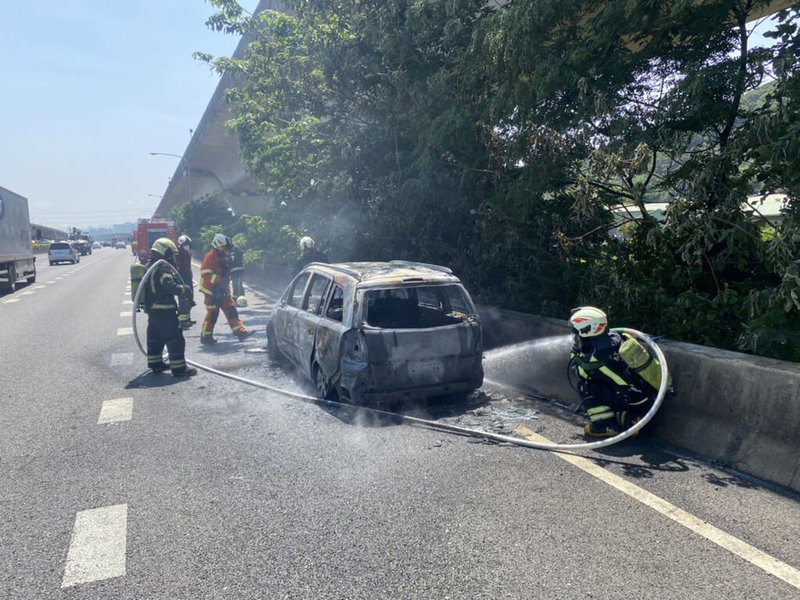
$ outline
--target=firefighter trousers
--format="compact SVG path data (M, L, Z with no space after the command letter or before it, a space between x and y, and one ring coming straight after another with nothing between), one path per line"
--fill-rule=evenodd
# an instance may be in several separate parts
M152 310L148 313L147 336L147 364L149 368L156 370L163 370L164 365L163 358L163 350L166 345L169 358L169 367L173 373L180 373L186 370L185 353L185 340L175 310Z
M206 314L201 327L201 338L209 338L213 336L214 329L221 309L224 314L233 333L238 335L246 330L242 322L239 318L235 303L230 295L225 295L220 305L210 304L210 297L206 295Z

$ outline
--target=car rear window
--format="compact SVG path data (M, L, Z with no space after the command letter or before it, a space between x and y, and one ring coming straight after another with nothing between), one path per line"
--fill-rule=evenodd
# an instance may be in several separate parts
M50 245L50 250L69 250L71 246L67 243L54 243Z
M366 314L365 321L367 325L379 328L426 328L453 324L467 319L472 312L469 301L462 287L458 285L423 286L370 290L365 294Z

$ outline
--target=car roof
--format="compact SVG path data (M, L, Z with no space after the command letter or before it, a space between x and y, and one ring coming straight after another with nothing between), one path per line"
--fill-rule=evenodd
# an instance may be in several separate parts
M359 281L361 285L375 286L420 283L460 283L459 278L452 274L451 270L447 267L418 262L394 260L387 262L359 262L329 263L312 263L305 268L312 267L315 271L328 273L334 276L339 275L349 276Z

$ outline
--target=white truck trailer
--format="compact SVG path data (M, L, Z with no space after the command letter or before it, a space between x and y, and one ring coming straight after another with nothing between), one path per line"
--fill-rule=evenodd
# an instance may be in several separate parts
M25 280L29 283L35 282L36 274L35 257L32 250L31 231L27 199L5 188L0 187L0 289L9 292L15 291L18 282Z

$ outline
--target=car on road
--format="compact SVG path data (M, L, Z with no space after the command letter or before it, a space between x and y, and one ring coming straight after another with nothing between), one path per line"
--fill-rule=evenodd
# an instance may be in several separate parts
M91 247L93 250L100 249L102 248L102 244L100 242L94 241L96 242L93 242Z
M483 354L481 326L477 310L461 281L446 267L406 261L326 264L312 262L293 278L274 307L266 329L268 355L272 361L287 362L315 384L318 396L338 399L356 404L381 404L389 402L468 394L482 385L484 373L482 363Z
M77 240L72 243L78 250L82 256L88 255L92 255L92 246L90 242L86 240Z
M69 262L73 264L76 264L80 262L80 251L72 242L66 241L56 242L51 243L48 249L48 260L50 265L54 265L63 262Z
M115 246L116 249L125 249L126 247L126 243L123 241L118 241Z

